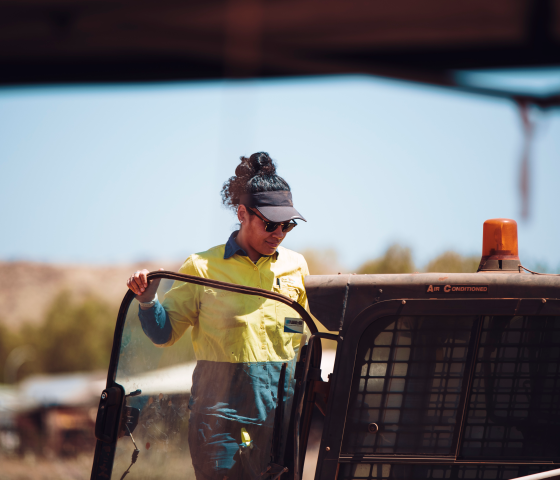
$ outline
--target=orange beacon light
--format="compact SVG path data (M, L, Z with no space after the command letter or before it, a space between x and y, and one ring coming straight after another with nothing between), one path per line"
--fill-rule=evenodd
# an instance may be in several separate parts
M485 220L483 227L483 241L482 256L478 271L519 271L520 262L518 252L517 224L515 220L500 218L496 219Z

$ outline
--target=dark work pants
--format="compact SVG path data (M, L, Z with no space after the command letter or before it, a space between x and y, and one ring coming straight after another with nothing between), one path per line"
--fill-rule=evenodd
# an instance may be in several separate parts
M245 424L211 415L198 414L190 412L188 439L191 456L197 480L250 480L259 476L266 468L270 460L272 429L261 425ZM241 428L245 428L249 434L252 441L252 448L241 449Z

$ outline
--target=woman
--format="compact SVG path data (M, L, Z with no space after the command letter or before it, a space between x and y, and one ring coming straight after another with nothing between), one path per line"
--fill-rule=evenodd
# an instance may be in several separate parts
M301 335L289 332L285 327L287 321L298 315L289 307L261 297L233 294L188 283L176 282L161 304L156 294L159 281L147 282L147 269L132 274L127 284L140 302L139 317L144 331L155 344L163 346L173 345L191 325L191 334L197 362L190 397L189 445L197 479L243 479L258 476L270 461L270 445L277 401L278 384L283 364L288 364L285 386L285 399L288 407L293 385L293 369ZM261 152L242 159L234 174L222 187L222 202L237 213L241 229L232 233L227 243L189 257L178 272L283 293L307 308L307 299L304 288L304 277L309 274L307 264L302 256L279 245L296 225L295 219L306 220L294 209L289 184L277 174L275 164L267 153Z

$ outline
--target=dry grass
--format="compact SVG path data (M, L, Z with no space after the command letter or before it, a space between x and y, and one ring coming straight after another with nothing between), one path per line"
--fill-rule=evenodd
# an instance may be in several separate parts
M29 456L25 458L7 457L0 457L0 480L86 480L90 478L93 459L93 451L90 455L84 454L77 458L67 459L48 459ZM194 480L194 474L192 468L185 468L185 459L179 462L182 468L169 470L159 465L153 465L153 469L147 468L145 464L139 471L138 464L132 467L130 474L127 478L157 479L164 478L181 478L185 480ZM318 445L312 445L308 450L303 476L303 480L313 480L318 453ZM128 458L126 462L116 462L112 477L117 480L128 466Z
M93 456L93 451L91 455L83 455L74 459L53 459L37 458L30 456L23 458L0 457L0 480L86 480L90 479Z

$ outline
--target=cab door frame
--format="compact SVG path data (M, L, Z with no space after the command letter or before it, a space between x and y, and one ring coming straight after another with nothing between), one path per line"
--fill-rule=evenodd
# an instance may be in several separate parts
M167 279L209 287L241 294L264 297L284 304L295 310L307 324L311 334L316 334L318 330L308 312L296 301L286 296L271 291L213 280L205 278L168 271L158 271L147 274L148 281L159 279ZM128 289L121 303L117 317L107 378L106 389L115 389L121 391L116 417L119 422L122 418L122 413L125 396L124 388L116 382L117 369L121 350L122 336L129 307L136 295ZM104 441L97 439L90 480L106 480L111 478L114 458L116 450L117 436L119 425L114 425L112 439ZM322 353L320 345L313 348L313 365L320 365Z

